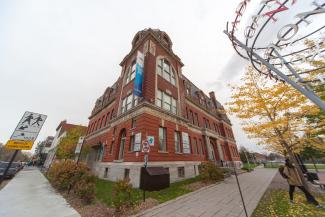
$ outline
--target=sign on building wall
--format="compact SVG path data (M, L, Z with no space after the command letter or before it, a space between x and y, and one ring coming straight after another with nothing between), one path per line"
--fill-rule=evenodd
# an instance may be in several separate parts
M134 150L135 151L137 152L141 150L141 133L138 133L136 134L135 135Z
M154 146L154 136L147 136L147 139L149 146Z
M142 97L143 95L142 87L143 83L143 76L144 58L144 54L138 51L137 55L136 66L136 71L134 84L134 88L133 92L135 96L137 96Z
M30 150L40 131L47 117L46 115L30 112L26 111L18 124L6 146L6 148L11 149Z
M183 153L187 153L187 154L191 153L189 139L188 133L186 133L182 132L183 149Z

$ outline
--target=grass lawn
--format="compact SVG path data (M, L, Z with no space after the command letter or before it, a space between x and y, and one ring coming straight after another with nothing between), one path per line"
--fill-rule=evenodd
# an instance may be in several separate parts
M253 163L247 164L249 163L244 163L243 166L243 168L247 168L248 170L248 168L252 169L258 166L258 165Z
M146 192L146 198L150 197L159 201L159 203L162 203L180 196L185 194L191 192L191 190L184 188L187 184L190 184L201 180L200 179L199 177L194 177L196 178L193 178L178 182L174 183L171 183L169 188L164 189L160 191L148 192ZM105 180L97 179L96 182L96 198L104 203L108 206L112 207L113 206L112 199L112 191L115 184L114 182ZM134 203L135 202L142 200L143 191L138 189L134 189L131 193L131 199Z
M266 192L251 217L325 217L325 209L317 209L313 204L307 204L306 200L304 196L300 191L296 191L294 195L294 200L295 204L290 206L288 192L285 190L275 189L277 190L270 190ZM321 205L325 204L325 195L316 195L316 199L318 200Z
M317 169L325 169L325 164L316 164ZM314 165L312 164L306 164L304 165L308 168L306 169L315 169Z
M284 165L284 163L272 163L268 162L265 167L266 168L277 168L281 165ZM316 164L317 169L325 169L325 164ZM308 168L306 169L315 169L314 165L312 164L306 164L304 165Z
M283 163L272 163L268 162L267 164L266 162L265 168L280 168L278 167L285 164Z

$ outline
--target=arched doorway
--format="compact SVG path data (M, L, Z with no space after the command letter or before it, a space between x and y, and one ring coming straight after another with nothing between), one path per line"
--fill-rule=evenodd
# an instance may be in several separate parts
M117 160L123 160L124 158L124 151L126 140L126 129L122 129L120 133L119 140L119 149L117 157L116 155Z

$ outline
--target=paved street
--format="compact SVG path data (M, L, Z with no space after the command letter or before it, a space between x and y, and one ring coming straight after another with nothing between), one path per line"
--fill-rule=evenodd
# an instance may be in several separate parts
M80 216L66 201L62 196L56 193L47 180L38 169L31 168L33 169L25 169L18 173L0 192L0 216L3 217L78 217Z
M137 215L147 217L153 216L158 217L158 216L165 217L209 217L213 216L218 217L243 217L245 216L236 183L235 177L233 176L223 183L212 186L202 190L197 191L160 205ZM245 173L239 176L239 181L240 181L245 201L249 216L251 215L277 171L276 169L270 169L258 168L253 172L249 173Z

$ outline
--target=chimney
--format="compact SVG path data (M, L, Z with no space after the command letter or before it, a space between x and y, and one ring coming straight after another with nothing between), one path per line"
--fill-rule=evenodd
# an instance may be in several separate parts
M215 107L216 108L217 108L217 104L216 100L215 93L216 92L212 91L210 92L209 93L210 99L211 99Z

